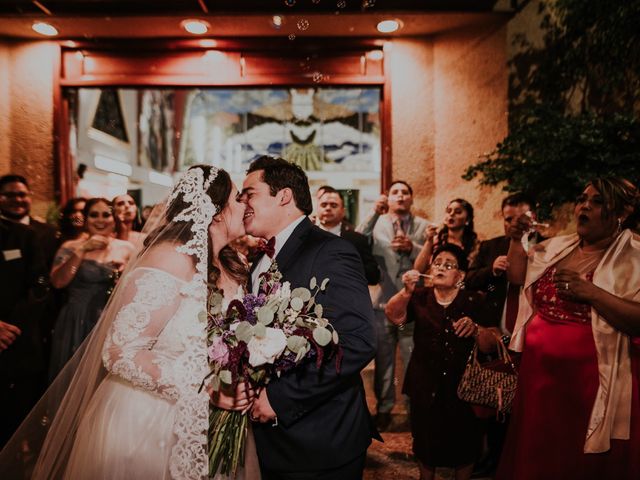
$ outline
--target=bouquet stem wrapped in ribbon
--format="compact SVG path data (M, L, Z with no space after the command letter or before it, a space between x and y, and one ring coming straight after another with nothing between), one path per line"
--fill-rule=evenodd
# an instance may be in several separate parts
M247 382L256 389L264 387L273 379L305 362L314 359L320 368L324 360L336 355L336 370L340 368L341 353L338 334L325 317L322 305L316 302L317 295L325 290L330 279L324 279L319 285L315 277L310 280L309 289L302 287L291 290L289 282L281 283L281 275L274 260L269 270L260 276L261 284L257 295L249 293L235 298L225 310L222 304L223 298L219 291L213 289L208 298L208 354L211 371L202 383L208 382L215 393L224 388L234 392L239 382ZM220 474L235 477L239 467L243 467L248 426L248 414L237 411L225 410L212 405L210 411L210 422L208 436L210 477Z

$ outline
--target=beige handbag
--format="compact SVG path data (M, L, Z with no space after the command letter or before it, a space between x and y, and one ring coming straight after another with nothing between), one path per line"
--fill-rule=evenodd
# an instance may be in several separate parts
M486 363L480 364L478 360L478 347L475 343L463 375L459 383L457 391L458 397L462 400L470 403L495 409L498 416L508 413L511 409L517 386L518 374L505 345L496 335L498 350L498 359Z

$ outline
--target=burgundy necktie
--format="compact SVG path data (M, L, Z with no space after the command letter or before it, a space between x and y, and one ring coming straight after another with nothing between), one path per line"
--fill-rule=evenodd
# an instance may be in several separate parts
M272 259L275 253L275 237L271 237L267 242L262 242L257 248L258 251L264 253Z
M519 300L520 290L520 286L510 283L509 282L506 300L505 317L505 327L511 335L514 328L518 313Z

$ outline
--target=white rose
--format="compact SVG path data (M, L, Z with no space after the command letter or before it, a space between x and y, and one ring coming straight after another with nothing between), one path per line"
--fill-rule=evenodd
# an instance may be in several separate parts
M266 328L266 334L263 338L254 336L248 343L248 347L250 354L249 362L254 368L267 363L271 364L285 349L287 345L287 340L285 334L280 330L272 328Z

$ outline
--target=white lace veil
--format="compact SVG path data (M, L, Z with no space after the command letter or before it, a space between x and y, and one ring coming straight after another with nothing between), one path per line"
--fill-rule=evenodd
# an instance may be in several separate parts
M94 329L0 453L0 476L5 479L20 479L29 478L46 479L63 478L78 427L96 390L107 374L102 357L103 346L115 318L132 297L127 291L128 277L135 277L135 272L142 264L149 268L149 255L157 245L169 243L175 246L176 255L187 255L193 258L193 270L190 281L186 282L180 293L202 304L201 312L206 311L206 286L210 247L208 237L208 229L214 216L227 200L231 183L227 173L210 166L193 166L186 172L163 203L155 207L142 232L147 236L144 246L136 258L129 263ZM199 478L208 471L206 452L206 430L208 426L208 398L205 392L197 393L202 376L190 380L196 387L189 386L187 398L179 400L184 422L191 424L182 426L185 442L189 437L189 428L196 429L204 442L201 449L192 449L193 445L182 445L183 465L175 468L193 469L193 478ZM199 315L194 321L194 327L200 339L188 354L188 361L198 363L198 369L207 368L206 345L206 316ZM224 189L226 197L214 206L211 194L217 189ZM159 270L165 270L164 260L155 266ZM188 475L176 474L172 471L173 476L192 478ZM176 421L181 422L180 412Z

